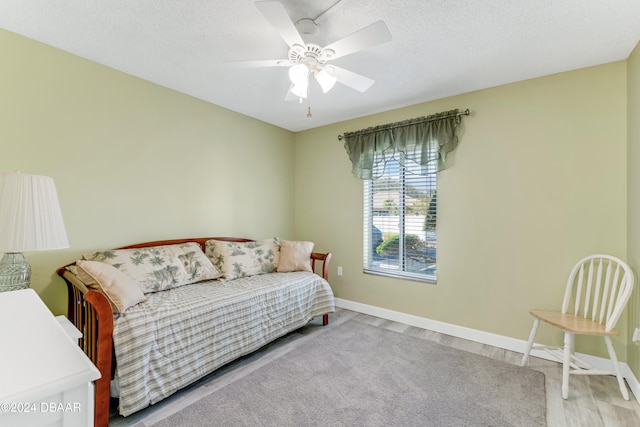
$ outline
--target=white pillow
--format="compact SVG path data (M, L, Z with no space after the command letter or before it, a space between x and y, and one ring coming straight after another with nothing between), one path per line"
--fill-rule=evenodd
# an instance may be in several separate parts
M109 299L115 312L122 313L128 308L146 300L145 295L136 283L125 274L113 266L102 262L95 261L80 260L76 262L77 268L77 274L81 281L90 287L101 290Z

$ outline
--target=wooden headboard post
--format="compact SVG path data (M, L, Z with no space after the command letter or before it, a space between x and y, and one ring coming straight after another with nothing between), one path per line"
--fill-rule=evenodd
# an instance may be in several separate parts
M98 291L89 289L73 274L64 267L56 271L66 282L68 290L68 318L78 330L82 332L82 337L79 341L79 346L101 373L101 377L95 381L94 426L107 427L109 419L110 389L110 382L112 378L113 350L113 344L112 337L114 316L111 305L105 295Z

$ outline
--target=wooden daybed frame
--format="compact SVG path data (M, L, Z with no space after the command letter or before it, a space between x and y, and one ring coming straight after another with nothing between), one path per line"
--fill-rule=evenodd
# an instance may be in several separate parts
M83 334L79 341L79 345L101 373L101 378L95 381L95 391L94 426L99 427L107 427L109 419L110 399L110 382L113 377L115 368L115 358L113 344L113 337L114 315L110 302L103 293L95 289L87 288L67 267L75 265L75 261L60 268L56 271L66 282L68 289L68 318ZM251 242L253 239L226 237L204 237L153 241L125 246L116 249L129 249L194 242L198 243L204 251L206 242L211 239L236 242ZM311 257L311 266L315 273L317 260L320 264L321 276L327 281L329 264L332 254L312 252ZM328 325L328 314L323 314L323 325Z

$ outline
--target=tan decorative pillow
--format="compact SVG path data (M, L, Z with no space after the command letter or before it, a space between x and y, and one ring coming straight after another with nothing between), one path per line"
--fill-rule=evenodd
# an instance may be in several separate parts
M125 274L113 266L102 262L96 261L80 260L76 262L77 268L77 275L86 285L101 290L108 297L115 312L122 313L128 308L146 300L145 295L136 283Z
M225 279L233 279L267 273L275 272L278 264L279 254L279 242L278 238L273 238L260 241L250 242L232 242L216 240L210 240L206 242L206 254L213 264L222 274Z
M308 271L312 272L310 257L314 247L314 243L306 241L290 241L282 240L280 243L280 256L277 268L278 272Z

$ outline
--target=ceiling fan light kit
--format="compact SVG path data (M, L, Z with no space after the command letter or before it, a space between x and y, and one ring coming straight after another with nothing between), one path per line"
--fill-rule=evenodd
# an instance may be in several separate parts
M324 47L311 43L305 43L300 34L318 34L318 25L315 20L307 18L300 19L294 24L281 3L277 1L255 1L256 7L276 30L289 47L288 60L246 61L246 65L259 67L282 66L289 67L288 75L292 83L284 100L292 99L291 94L301 102L309 97L309 84L312 75L324 93L329 92L334 86L337 81L360 92L365 91L373 84L374 80L334 65L326 65L326 62L390 41L391 35L384 21L378 21ZM307 116L311 116L309 106Z
M310 43L305 46L295 45L289 50L289 61L291 65L289 69L289 77L292 83L290 90L296 96L301 99L308 97L308 92L309 80L313 74L322 89L323 93L327 93L336 83L337 79L333 74L334 68L330 66L324 66L327 60L331 59L336 53L330 49L323 49L319 46Z

